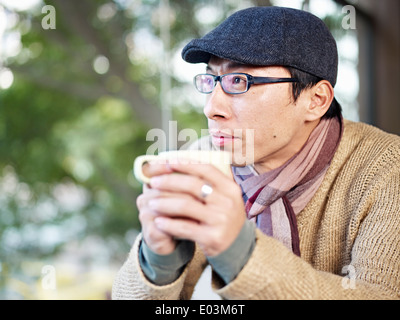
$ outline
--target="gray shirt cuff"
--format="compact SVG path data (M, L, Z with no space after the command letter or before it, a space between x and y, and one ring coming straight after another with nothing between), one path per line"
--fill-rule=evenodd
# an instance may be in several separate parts
M194 243L190 241L180 241L177 246L174 252L168 255L159 255L155 253L142 240L139 253L139 260L142 269L148 280L157 285L165 285L174 282L180 276L188 262L192 259L194 252ZM247 220L241 230L238 236L230 247L222 253L217 256L207 258L213 269L223 280L226 284L235 279L249 259L254 249L256 241L255 230L255 224Z
M195 246L193 242L184 240L178 242L176 249L170 255L160 255L153 252L147 245L144 240L141 243L139 250L139 260L143 272L149 281L157 285L165 285L173 282L178 279L187 263L191 260L194 254L194 250Z
M213 269L222 279L227 284L234 280L248 261L254 249L256 243L255 224L247 219L237 238L229 248L217 256L207 258Z

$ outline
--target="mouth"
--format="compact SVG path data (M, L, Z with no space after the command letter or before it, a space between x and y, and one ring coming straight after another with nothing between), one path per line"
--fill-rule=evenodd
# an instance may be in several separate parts
M213 145L217 147L223 147L228 145L232 145L233 141L238 138L226 131L220 130L211 129L209 132L210 133Z

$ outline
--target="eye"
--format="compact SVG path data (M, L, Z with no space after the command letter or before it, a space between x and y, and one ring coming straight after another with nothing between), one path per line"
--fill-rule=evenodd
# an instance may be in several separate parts
M204 80L206 84L210 86L214 84L214 79L211 77L206 77Z
M229 81L229 85L234 88L242 90L242 89L246 87L247 83L247 78L243 75L242 75L235 74L228 77Z
M236 76L232 77L232 84L237 85L242 84L240 83L245 82L245 79L244 79L239 76Z
M229 74L222 77L222 84L225 91L229 93L241 93L246 91L247 89L247 79L246 75L238 74Z
M230 76L226 76L226 81L230 83L228 84L234 85L238 85L242 84L246 82L246 78L242 76L238 75L228 75Z

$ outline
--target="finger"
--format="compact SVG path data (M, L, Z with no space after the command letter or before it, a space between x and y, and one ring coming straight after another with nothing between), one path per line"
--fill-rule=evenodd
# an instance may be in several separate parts
M166 191L188 193L200 200L209 203L214 203L220 200L220 195L228 196L229 198L233 194L238 194L241 198L241 193L240 189L236 183L212 165L208 164L171 164L171 169L180 173L153 177L150 183L154 189L155 188ZM209 185L212 189L212 194L204 194L203 189L204 185Z
M176 219L165 217L159 217L155 219L155 224L158 229L172 236L176 239L183 239L190 240L197 243L206 256L214 256L220 253L216 246L212 244L212 239L217 238L216 233L207 228L206 231L204 225L194 222L196 221L185 219Z
M137 197L136 202L138 209L140 210L145 207L148 206L149 201L153 199L178 197L178 196L183 198L188 197L193 198L186 194L181 194L174 192L172 192L164 191L156 189L147 189L146 191Z
M150 162L146 162L143 166L142 168L144 176L151 177L166 174L172 173L173 172L169 164L165 163L165 161L163 162L152 161Z
M152 189L146 188L142 194L138 196L136 200L136 204L139 210L140 210L145 207L150 200L157 197L161 197L164 194L164 196L167 196L167 192L161 192L161 191L156 189Z
M204 201L203 186L208 183L198 177L182 174L171 174L167 175L159 176L152 178L150 184L153 186L151 187L164 192L170 192L186 194L191 196L196 199L200 201Z
M141 232L142 232L144 240L151 249L153 251L159 254L168 254L172 252L176 247L176 240L170 235L161 230L155 225L154 220L155 213L147 209L145 209L140 212L139 218L141 222L142 228Z
M181 239L191 240L197 243L202 230L198 222L192 220L186 219L181 219L171 218L163 216L164 217L159 217L155 218L154 222L156 226L159 230L164 232L176 238Z
M157 216L156 212L147 208L143 208L143 209L139 211L139 216L138 216L140 223L142 227L142 232L145 234L150 234L153 233L148 231L151 230L155 228L154 221Z
M219 186L219 191L223 192L231 184L233 180L233 176L224 174L221 170L217 169L214 165L201 163L194 163L196 164L190 163L191 164L179 162L177 163L171 163L170 167L173 171L188 175L195 176L199 178L204 181L206 181L213 186Z
M156 161L152 161L150 162L146 162L142 165L142 169L143 175L149 178L155 177L156 176L165 174L169 174L173 172L169 165L164 162L160 163ZM147 183L143 184L143 191L147 191L145 190L151 189L151 184Z
M169 216L177 218L181 217L182 218L193 220L208 224L209 223L210 215L205 214L205 210L207 210L204 204L198 201L194 200L190 197L181 197L179 198L168 198L154 199L149 202L149 208L154 211L161 215L165 216Z

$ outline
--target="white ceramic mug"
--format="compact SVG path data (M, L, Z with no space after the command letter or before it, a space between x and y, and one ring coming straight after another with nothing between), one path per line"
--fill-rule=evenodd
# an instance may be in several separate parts
M143 165L148 162L153 161L169 163L179 162L184 163L191 163L195 164L202 163L212 164L228 176L232 176L231 167L231 154L225 151L207 150L176 150L172 151L168 151L162 152L158 155L143 155L136 158L134 162L134 174L137 180L146 184L150 182L150 178L144 175L143 170Z

